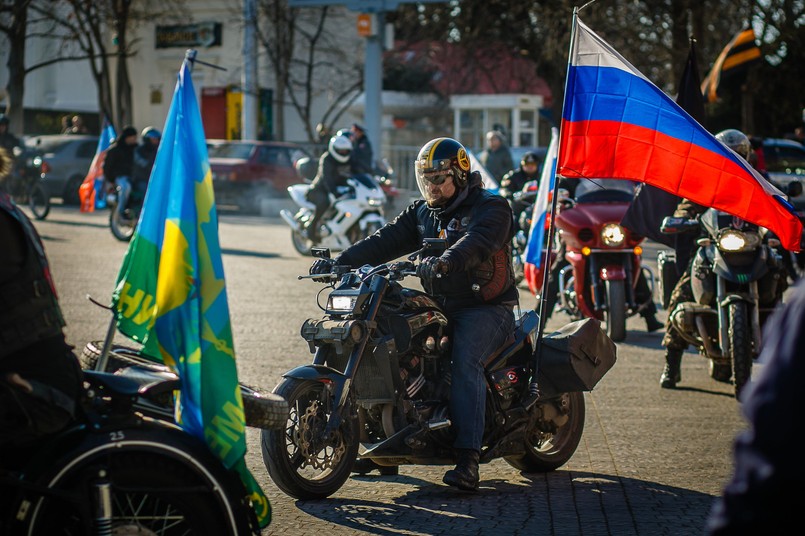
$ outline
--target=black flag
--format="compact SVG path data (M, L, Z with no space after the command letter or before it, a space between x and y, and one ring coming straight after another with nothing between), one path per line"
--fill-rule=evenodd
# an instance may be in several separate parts
M639 190L621 222L623 226L633 232L670 247L677 249L677 235L667 235L660 232L660 227L663 219L667 216L671 216L681 200L680 198L656 187L641 183ZM702 125L705 117L704 100L702 95L694 45L695 41L691 38L689 55L680 81L678 95L676 101L688 114ZM678 250L677 259L677 267L684 271L685 266L680 266L680 262L686 262L686 258L681 260ZM689 253L685 252L685 258Z

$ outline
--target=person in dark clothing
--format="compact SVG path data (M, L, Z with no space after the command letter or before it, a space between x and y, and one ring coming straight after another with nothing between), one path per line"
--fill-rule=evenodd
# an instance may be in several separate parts
M148 184L161 138L161 133L156 128L148 126L141 132L141 141L135 148L133 152L133 163L131 177L132 189L135 191L146 192Z
M0 114L0 148L5 149L9 158L15 158L14 151L15 148L22 148L22 141L9 131L9 126L10 122L8 117L4 114Z
M686 268L672 291L667 309L669 313L666 322L666 332L661 344L666 348L665 357L665 364L660 380L661 388L672 389L681 381L681 362L682 356L689 344L672 324L671 320L673 311L680 303L695 301L691 285L691 272L690 267L697 246L695 240L688 240L679 244L686 244L686 251L677 248L678 264L680 256L684 257L684 261ZM716 138L747 161L752 148L748 137L738 130L728 129L717 133ZM705 212L709 208L698 204L684 198L678 205L673 215L674 218L694 219Z
M0 450L10 446L22 447L45 435L57 432L71 422L75 414L76 404L81 388L81 374L78 362L67 343L62 329L65 324L59 305L42 243L32 223L6 194L0 190L0 243L2 247L0 258L0 334ZM5 180L11 159L4 150L0 151L0 182Z
M352 143L352 153L350 157L350 166L353 174L373 174L374 170L373 150L370 143L369 139L366 135L365 129L361 125L354 123L351 128L350 132L350 136Z
M766 323L760 355L758 361L764 364L759 374L747 385L742 396L742 411L750 427L738 435L734 444L734 470L720 497L716 501L708 519L707 532L712 536L743 534L792 534L792 516L802 504L805 497L802 484L805 479L805 467L802 463L801 444L801 411L805 404L805 391L802 387L805 377L805 285L801 280L793 290L786 304Z
M502 180L504 175L513 169L514 165L510 150L506 144L503 134L500 131L494 130L487 133L487 149L481 154L480 161L499 184Z
M330 204L329 194L334 193L339 186L346 185L346 181L350 174L350 159L352 151L352 143L348 137L343 135L336 135L331 138L328 145L328 150L320 156L318 171L307 194L307 199L316 206L313 217L306 224L304 231L309 239L314 242L318 242L320 238L319 233L320 221Z
M520 163L520 167L507 173L503 178L500 184L499 194L508 200L513 212L515 219L515 233L519 228L519 217L520 213L534 202L532 201L520 201L515 194L521 191L527 182L539 180L538 169L539 171L539 159L535 152L528 152L523 155Z
M113 185L120 187L117 210L123 216L131 189L131 184L130 180L134 162L134 150L137 143L137 130L131 126L126 126L107 151L103 166L104 178Z
M425 238L445 238L449 247L439 256L424 257L417 268L424 289L440 301L451 320L453 329L450 413L456 435L457 466L444 475L443 482L465 490L477 490L479 481L478 467L484 424L486 387L483 372L483 363L511 334L514 324L513 308L518 299L511 260L512 214L506 200L483 189L480 173L470 173L470 162L466 151L460 143L450 138L437 138L422 146L416 161L416 182L424 198L411 204L397 217L374 234L346 249L335 259L319 259L311 267L311 274L327 273L335 265L359 266L387 262L420 249Z

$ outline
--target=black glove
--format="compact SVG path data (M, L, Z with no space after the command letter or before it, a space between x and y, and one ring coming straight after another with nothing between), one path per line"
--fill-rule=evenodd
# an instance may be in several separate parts
M417 267L416 272L417 275L420 279L430 281L442 274L448 273L449 269L449 263L440 257L425 257Z
M309 270L309 274L312 275L327 274L331 273L332 268L336 263L335 259L325 258L321 258L314 261Z

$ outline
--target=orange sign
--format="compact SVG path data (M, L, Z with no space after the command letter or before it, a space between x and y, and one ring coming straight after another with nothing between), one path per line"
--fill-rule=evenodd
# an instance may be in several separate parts
M372 16L369 14L363 13L358 15L357 22L357 32L359 36L364 37L368 37L372 35Z

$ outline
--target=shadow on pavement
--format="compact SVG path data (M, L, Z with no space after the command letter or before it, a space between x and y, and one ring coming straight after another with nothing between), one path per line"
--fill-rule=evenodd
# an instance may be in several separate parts
M569 471L559 471L542 474L521 474L509 480L483 479L478 493L462 492L444 485L404 475L392 477L358 477L366 483L360 498L333 498L316 501L296 501L296 506L305 513L360 533L382 535L417 534L517 534L530 535L610 534L623 535L686 534L702 533L714 497L703 493L641 480L610 475ZM389 488L396 486L416 486L412 490L398 494ZM371 500L372 494L385 495L389 500Z
M63 225L67 226L82 227L105 228L109 227L108 219L103 222L105 223L96 223L92 221L74 221L54 219L49 218L44 221L50 224Z
M275 253L269 253L227 248L222 248L221 252L223 255L240 256L246 256L258 258L262 258L266 259L279 257L279 255Z

